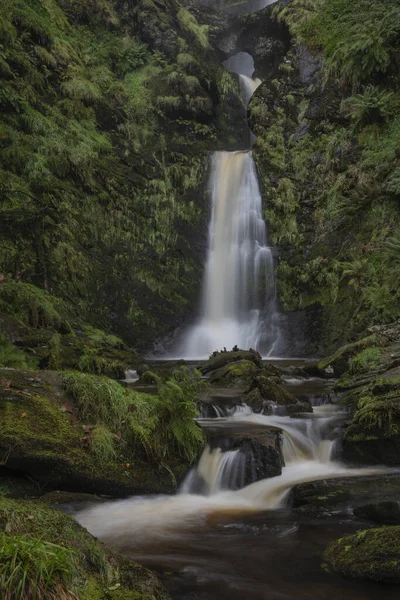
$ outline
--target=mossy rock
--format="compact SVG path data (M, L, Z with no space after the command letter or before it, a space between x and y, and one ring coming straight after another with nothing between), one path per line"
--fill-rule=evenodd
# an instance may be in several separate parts
M400 479L397 475L381 475L361 477L336 479L329 479L299 484L293 488L292 499L293 507L303 513L310 513L323 512L327 509L338 511L340 506L345 503L344 513L348 514L349 505L355 505L360 506L372 501L381 502L382 497L395 501L400 493Z
M259 373L259 369L254 362L247 360L240 360L228 364L218 369L212 371L209 378L210 383L214 385L229 386L248 386L255 374Z
M100 460L90 450L87 439L89 423L80 423L75 416L73 404L64 395L60 378L57 373L48 371L0 370L0 455L5 462L7 467L29 476L39 484L55 489L104 494L114 496L138 493L174 492L174 483L169 472L155 464L151 465L140 453L128 447L118 448L114 458L107 460ZM182 477L181 469L184 466L176 464L176 478Z
M220 352L201 365L199 369L204 374L214 371L223 367L229 363L240 361L246 361L254 363L257 367L261 368L262 364L262 359L260 354L255 351L250 351L240 350L238 351L234 351Z
M12 542L14 537L17 544L21 539L26 544L55 544L53 551L67 549L69 553L69 559L72 563L74 574L68 590L76 594L80 600L159 600L168 600L169 596L154 574L99 542L71 517L45 504L29 501L18 501L0 497L0 535ZM61 597L71 597L66 595Z
M318 363L318 369L323 373L327 373L331 369L334 376L338 377L344 374L350 368L350 360L362 351L368 348L382 346L382 338L377 334L372 334L364 338L353 343L342 346L332 355L324 359Z
M260 388L254 388L249 392L245 395L244 400L245 403L252 408L253 412L258 413L262 412L265 405L265 401L261 394Z
M393 500L391 501L387 501L372 503L356 507L354 510L354 514L359 518L372 521L379 524L386 525L400 525L400 502Z
M333 569L347 576L371 580L379 582L400 583L400 526L391 526L374 529L364 530L345 538L341 538L329 545L324 554L324 558Z

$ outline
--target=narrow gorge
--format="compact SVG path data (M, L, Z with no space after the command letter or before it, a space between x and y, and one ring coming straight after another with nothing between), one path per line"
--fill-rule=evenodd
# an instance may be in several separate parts
M396 0L22 0L3 0L0 10L0 593L3 600L220 600L359 600L398 599L400 578L400 1Z

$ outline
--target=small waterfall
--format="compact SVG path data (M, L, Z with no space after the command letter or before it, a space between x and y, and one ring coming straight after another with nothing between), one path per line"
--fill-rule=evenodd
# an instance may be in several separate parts
M228 451L224 452L219 448L211 449L208 445L203 452L197 467L190 472L181 487L180 493L195 493L201 488L202 494L208 496L213 495L224 490L235 489L243 487L244 483L245 456L238 450Z
M254 79L245 75L241 74L240 73L239 78L241 94L244 105L246 109L252 96L256 90L262 82L259 78Z
M250 152L218 152L213 155L211 174L212 213L209 231L209 247L204 277L203 296L200 321L188 332L183 349L183 355L188 358L204 357L217 348L238 346L242 348L253 348L270 355L278 344L279 332L273 257L271 248L267 244L266 227L262 213L262 202L254 163Z
M250 413L247 407L245 411L236 410L229 416L198 420L200 425L208 429L223 430L226 436L231 433L257 431L273 428L283 430L283 452L286 465L280 476L260 480L242 487L246 458L240 450L223 452L220 448L206 447L197 466L190 472L177 495L148 498L134 498L109 503L82 511L78 516L78 521L96 536L108 543L119 547L138 561L154 556L154 548L159 548L178 540L182 540L192 531L201 531L207 524L212 525L248 514L277 509L284 505L290 490L295 485L322 479L374 475L389 472L384 468L366 468L352 469L331 460L332 442L328 437L330 426L336 417L328 413L327 417L292 419L288 417L268 416Z

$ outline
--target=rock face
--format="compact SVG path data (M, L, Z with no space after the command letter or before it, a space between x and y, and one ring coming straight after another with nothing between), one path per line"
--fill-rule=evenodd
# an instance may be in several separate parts
M59 376L53 372L38 372L7 370L1 369L0 374L0 455L6 468L28 475L39 484L50 488L106 494L116 496L147 492L172 492L174 488L170 475L165 471L159 470L157 466L151 467L143 456L138 455L128 448L111 460L102 460L89 451L87 437L91 430L91 424L79 422L74 413L74 407L63 393Z
M381 582L400 583L400 527L384 527L380 528L361 531L354 535L340 539L330 544L324 554L324 558L333 569L347 576Z
M5 560L10 557L2 555L8 545L16 543L21 553L23 547L28 548L29 556L24 565L29 565L29 560L35 562L40 566L47 552L59 553L67 556L67 562L64 566L65 570L72 566L72 576L64 583L65 572L61 571L54 578L54 582L48 590L48 597L77 598L84 600L167 600L169 596L154 574L102 544L93 537L71 517L45 504L28 501L19 501L0 497L0 562L3 567ZM19 554L15 562L18 566ZM3 593L10 591L2 589Z

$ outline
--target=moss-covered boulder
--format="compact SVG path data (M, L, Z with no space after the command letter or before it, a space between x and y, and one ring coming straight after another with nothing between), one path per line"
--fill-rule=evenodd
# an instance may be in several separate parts
M231 362L220 368L211 371L209 380L212 385L244 387L248 386L253 378L259 371L259 369L253 361L249 360L239 360L234 362Z
M92 421L94 414L89 412L90 403L78 411L73 398L65 393L61 377L56 372L0 369L0 457L7 468L26 474L40 484L48 488L106 494L114 496L146 492L155 493L173 491L175 486L170 472L175 472L176 478L180 478L188 467L186 460L175 460L175 467L170 463L169 469L163 468L155 461L150 463L145 452L137 446L130 445L118 434ZM96 407L109 418L118 418L118 404L99 403ZM117 400L122 398L122 388L117 382L106 381L96 377L93 383L107 383L121 388ZM86 387L86 403L89 399L87 395L90 388ZM89 376L77 374L84 378Z
M208 361L204 362L200 367L201 372L205 374L221 368L225 366L229 363L233 363L239 361L253 362L257 367L261 368L262 364L262 357L258 352L254 351L239 350L235 351L229 351L215 352Z
M374 333L353 343L342 346L332 355L322 360L318 363L318 367L321 372L327 374L331 374L338 377L350 369L351 360L357 355L364 351L373 347L376 348L383 344L383 341L378 334ZM365 363L368 364L368 358Z
M288 414L293 414L301 412L312 412L312 406L307 402L301 402L292 394L286 390L278 383L279 379L262 374L257 376L253 379L249 390L244 398L246 403L253 408L256 412L260 412L262 408L271 403L284 408Z
M324 554L324 558L333 569L347 576L381 582L400 583L400 526L394 526L360 531L354 535L337 540L329 545Z
M38 597L89 600L168 600L169 596L154 574L100 543L71 517L47 505L36 502L11 500L0 496L0 580L2 592L9 598L14 590L10 585L23 586L18 597L34 597L32 590L37 590ZM25 588L22 582L22 572L26 574Z

